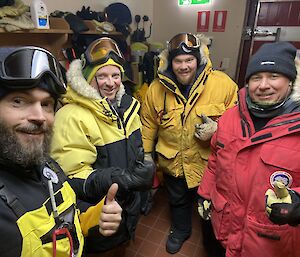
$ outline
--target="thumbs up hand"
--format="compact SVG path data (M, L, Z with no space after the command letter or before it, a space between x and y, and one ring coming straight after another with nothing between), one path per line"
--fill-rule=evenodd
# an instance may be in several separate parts
M286 186L281 182L274 182L274 192L272 189L268 189L265 194L266 202L266 206L265 206L267 214L272 222L279 225L288 224L293 226L300 224L300 197L298 193L292 190L286 188Z
M202 141L206 141L210 140L212 136L217 129L217 122L206 116L207 115L201 114L202 124L195 124L195 137Z
M268 189L265 194L266 198L266 211L268 215L270 215L272 211L272 204L279 203L290 203L292 202L291 197L287 189L283 183L281 182L275 181L274 184L274 192L272 189Z
M122 209L120 205L114 199L118 190L118 184L114 183L115 184L112 184L108 191L106 198L105 204L102 208L102 211L100 216L99 225L99 232L104 236L110 236L114 234L118 230L120 223L122 219Z

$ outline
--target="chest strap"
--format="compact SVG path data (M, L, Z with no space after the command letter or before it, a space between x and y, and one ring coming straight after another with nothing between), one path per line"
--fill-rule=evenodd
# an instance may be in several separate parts
M18 218L19 218L25 214L26 212L25 208L23 206L16 195L14 195L11 191L7 189L3 183L3 182L0 181L0 198L7 204L17 217Z

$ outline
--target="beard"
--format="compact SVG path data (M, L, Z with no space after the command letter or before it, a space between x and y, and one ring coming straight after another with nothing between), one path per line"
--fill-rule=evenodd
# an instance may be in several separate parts
M39 125L30 123L29 125L17 128L18 131L27 132L41 131L45 134L43 140L29 140L25 143L22 143L18 138L17 133L6 126L4 122L0 119L0 158L4 163L9 164L14 166L17 165L22 167L26 169L38 166L45 162L49 155L49 151L51 138L52 134L52 128L45 125Z
M183 76L179 74L176 74L177 81L181 84L185 86L190 85L192 85L194 82L196 74L196 71L192 72L190 72L188 76Z

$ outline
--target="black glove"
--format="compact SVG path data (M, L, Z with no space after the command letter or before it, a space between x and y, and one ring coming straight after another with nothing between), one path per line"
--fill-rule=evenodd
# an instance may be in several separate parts
M99 22L105 21L104 13L102 12L98 12L90 10L90 6L87 7L87 8L84 6L83 5L81 10L76 12L76 15L81 18L85 20L94 20L101 21Z
M147 215L149 214L152 208L153 202L153 198L151 190L143 192L140 193L141 197L141 213L146 216Z
M135 167L132 169L123 169L120 173L120 169L119 171L114 171L112 174L112 182L118 184L121 190L145 191L151 189L152 185L152 183L154 172L153 174L154 167L152 163L148 161L144 161L144 163L140 162L137 162Z
M80 33L86 31L90 30L89 29L85 23L84 23L83 19L76 15L72 13L68 12L66 12L64 16L65 20L67 21L69 25L71 30L72 30L76 33Z
M274 185L274 192L272 189L268 189L265 194L266 200L266 211L268 215L270 220L274 223L280 225L288 224L294 226L300 224L300 195L296 192L285 187L284 187L283 183L279 182L280 183Z
M145 191L151 189L154 172L154 168L153 163L148 161L144 161L144 163L137 161L136 166L132 169L122 169L118 167L113 167L97 170L90 175L86 180L84 187L87 197L97 197L106 195L107 192L112 183L117 183L119 186L119 191L126 191L130 190L137 191Z
M292 226L296 226L296 225L300 224L300 202L296 202L298 203L290 203L292 204L284 203L280 203L272 204L272 209L269 219L274 223L279 225L288 224Z

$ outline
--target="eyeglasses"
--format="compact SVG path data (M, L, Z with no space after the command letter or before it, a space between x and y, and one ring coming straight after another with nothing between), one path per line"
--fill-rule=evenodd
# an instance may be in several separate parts
M185 44L185 46L191 49L196 49L200 47L200 43L198 38L195 36L189 33L182 33L173 37L168 43L168 50L170 51L175 50L181 47L182 44Z
M27 89L32 88L47 74L53 79L52 83L47 81L47 85L50 91L56 94L60 94L65 93L66 89L65 81L61 69L61 65L51 53L44 49L38 47L28 46L19 48L18 48L7 56L3 61L0 68L0 81L2 80L6 87L14 89Z
M122 65L124 64L125 60L125 59L116 42L112 39L107 37L104 37L97 40L96 40L89 45L85 52L85 57L88 65L93 64L100 64L105 62L110 58L114 59L114 60Z

